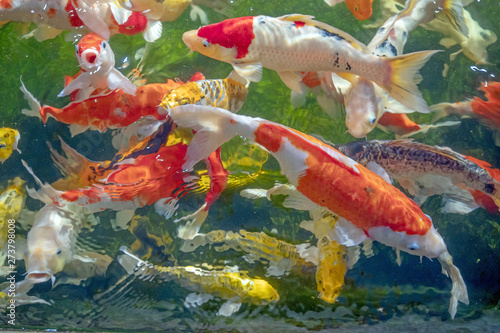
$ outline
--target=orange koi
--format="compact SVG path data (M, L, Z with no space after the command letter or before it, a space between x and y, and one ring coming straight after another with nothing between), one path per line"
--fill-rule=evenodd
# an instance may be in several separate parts
M132 149L119 152L112 161L95 162L88 160L73 149L63 143L62 147L68 158L63 157L53 150L52 151L54 161L66 178L56 182L53 186L43 183L36 177L31 169L25 164L28 170L33 176L42 189L37 192L28 190L31 196L48 204L54 204L59 207L70 205L82 206L87 213L97 212L108 209L117 210L131 210L148 205L154 204L157 212L169 218L177 208L177 202L184 196L197 187L198 176L184 171L181 167L184 162L188 145L182 141L172 142L173 131L175 127L172 121L167 121L160 126L159 130ZM215 151L206 160L211 181L211 185L204 204L191 218L201 225L200 216L206 216L211 205L225 188L227 180L228 173L223 167L220 158L220 151ZM71 182L71 178L79 181L75 184Z
M121 90L114 90L108 94L95 97L79 102L73 102L60 109L50 106L42 106L22 84L21 88L30 106L30 110L22 110L25 115L40 117L45 124L50 115L57 120L70 125L70 130L73 136L89 129L104 131L107 129L114 129L124 127L129 125L141 118L149 115L153 116L157 119L163 119L166 117L158 114L158 106L165 95L171 90L184 84L182 81L174 81L169 79L165 84L149 84L144 86L138 87L135 95L130 95ZM195 74L195 78L200 77L199 74Z
M347 7L355 17L359 20L365 20L371 17L372 13L372 6L373 0L324 0L328 5L332 7L337 4L345 1Z
M384 129L388 129L396 134L396 137L407 137L419 133L426 133L430 129L436 128L442 126L446 126L457 125L461 123L459 122L451 121L433 125L421 125L416 123L409 118L406 114L402 113L397 113L385 112L379 120L378 125Z
M436 119L441 118L450 114L455 114L461 116L468 116L476 118L484 125L494 130L500 130L500 82L490 81L492 82L484 82L478 89L484 91L486 100L476 97L474 99L461 102L451 103L442 103L431 106L431 111L437 112Z
M185 163L182 168L189 170L198 162L236 135L242 136L263 146L277 159L281 167L281 171L298 191L293 200L293 207L308 210L323 207L341 216L334 229L328 235L340 244L351 246L370 238L402 251L415 255L438 259L453 281L452 296L450 304L450 314L454 318L458 301L468 304L468 298L465 284L458 269L453 264L443 239L434 227L430 218L422 212L418 205L380 176L315 138L282 125L261 119L238 115L219 108L191 105L185 105L170 109L170 116L177 125L191 128L196 132L187 150Z

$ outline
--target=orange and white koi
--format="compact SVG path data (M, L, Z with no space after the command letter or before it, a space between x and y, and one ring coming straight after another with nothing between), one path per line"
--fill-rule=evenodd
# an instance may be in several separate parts
M417 124L412 120L404 113L399 113L385 112L382 116L378 121L378 126L383 129L387 129L391 131L396 134L396 138L403 138L411 136L417 134L421 134L425 133L429 130L443 126L448 126L459 125L461 121L454 121L444 122L437 124L431 124L427 125L423 124Z
M431 106L431 110L436 113L435 120L453 114L462 117L471 117L476 119L484 125L496 132L496 144L500 146L500 135L498 134L500 130L500 82L490 81L492 82L484 82L478 89L485 93L485 100L484 100L476 96L473 100L451 103L441 103Z
M72 135L76 135L88 129L104 131L107 129L112 129L121 128L130 125L140 119L141 117L152 116L158 119L164 119L166 116L158 114L158 106L166 94L175 88L180 86L185 83L179 81L174 81L169 79L165 84L150 84L138 87L135 95L126 94L122 89L115 90L107 94L95 97L79 102L73 102L62 108L61 109L46 105L42 106L26 88L23 83L21 88L31 108L21 111L27 115L41 118L45 124L49 116L59 121L70 125L70 130Z
M301 78L296 72L319 72L323 71L358 75L376 83L404 105L417 111L426 112L428 107L413 80L419 70L436 51L422 51L395 57L379 57L372 54L363 44L344 32L328 25L314 20L312 16L295 14L275 18L266 16L244 17L227 20L184 33L183 40L190 49L212 58L230 63L238 73L250 81L257 82L261 80L263 67L277 71L284 83L294 91L301 92L300 84Z
M372 4L373 0L325 0L326 3L331 7L342 2L345 2L347 7L355 17L359 20L365 20L371 17L372 13Z
M114 54L108 42L98 35L94 33L88 33L77 43L75 54L81 71L77 77L69 82L57 96L62 97L71 94L76 90L78 90L73 100L80 101L88 99L92 95L97 96L100 94L95 94L95 90L105 90L112 91L116 89L121 89L124 93L134 95L136 92L137 88L131 81L115 68L115 59Z
M338 222L332 239L344 245L355 245L369 238L413 255L437 258L452 278L453 283L450 315L454 317L458 300L467 304L468 298L465 284L457 268L451 264L451 259L443 239L434 227L430 218L421 211L417 204L378 175L315 138L282 125L261 119L237 115L218 108L187 105L170 109L170 116L178 126L189 127L196 132L189 146L183 168L189 170L199 161L236 135L240 135L261 145L280 162L281 171L297 189L299 194L294 199L298 208L310 210L317 206L326 208L344 218L343 223Z
M33 35L37 40L41 41L49 38L53 38L63 30L87 31L91 31L96 33L106 40L111 36L118 33L132 35L142 32L146 40L151 42L161 37L161 26L155 25L140 13L131 12L110 1L80 0L42 0L38 1L24 0L5 0L0 3L0 21L32 22L38 24L37 28L27 36Z
M355 160L359 163L366 166L370 163L376 163L381 167L416 199L422 205L429 196L445 194L443 211L464 214L481 206L491 212L497 211L500 204L500 171L491 168L491 165L486 162L460 154L448 148L431 146L409 140L399 140L389 141L374 140L368 141L353 142L346 145L335 146L339 151Z
M20 139L20 135L18 131L14 129L5 127L6 128L0 128L0 163L5 162L11 155L14 150L21 151L17 148Z

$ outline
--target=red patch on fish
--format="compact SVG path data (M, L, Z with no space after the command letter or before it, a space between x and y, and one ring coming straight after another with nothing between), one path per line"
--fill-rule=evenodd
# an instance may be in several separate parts
M299 21L294 21L295 27L297 28L305 26L305 22Z
M219 23L208 25L199 29L198 32L198 36L206 39L209 43L219 45L226 48L231 48L235 47L237 50L237 54L236 59L244 58L248 53L248 49L252 41L255 37L253 30L253 24L254 16L247 16L249 17L244 17L225 20Z
M50 18L54 18L57 12L57 10L53 8L50 8L47 12L48 17Z
M88 33L79 41L78 46L79 54L81 55L85 50L90 49L94 49L99 52L100 52L101 43L105 40L104 39L95 33Z
M477 97L471 102L472 109L474 113L483 118L489 121L490 125L500 129L500 82L490 82L483 84L481 88L485 93L486 101Z
M72 3L72 1L68 1L66 7L65 6L65 11L68 12L68 16L70 23L73 27L79 27L84 25L83 21L80 19Z
M0 8L5 9L12 9L12 0L0 0Z
M146 17L139 12L132 12L132 14L124 24L119 25L116 23L118 25L118 29L119 33L127 35L134 35L144 31L146 29L148 21Z

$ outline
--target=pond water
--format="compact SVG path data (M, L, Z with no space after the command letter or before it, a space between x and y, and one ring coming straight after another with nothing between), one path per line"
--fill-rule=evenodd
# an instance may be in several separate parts
M182 197L173 216L168 219L156 212L153 204L136 209L132 227L116 228L117 212L110 210L93 213L98 223L79 232L74 254L93 253L109 259L89 277L74 280L76 270L56 274L54 288L50 281L35 285L28 294L51 304L18 304L15 309L15 325L9 324L8 309L0 317L0 328L5 329L123 331L293 331L341 329L345 331L386 330L427 331L431 329L500 332L500 215L480 208L464 215L442 212L442 195L431 196L421 206L422 211L431 217L461 273L468 290L469 305L459 303L455 318L451 319L448 309L452 284L437 261L401 253L402 263L398 265L395 249L377 242L364 246L357 261L346 271L344 284L336 301L330 304L317 296L316 265L293 262L289 268L277 273L282 267L260 253L265 246L257 241L247 247L231 245L222 241L198 245L194 251L184 252L185 242L177 236L179 223L173 221L196 211L205 202L207 175L202 186ZM20 112L29 106L20 90L20 77L29 91L44 104L62 107L71 101L57 96L64 86L64 76L78 73L74 41L65 33L39 43L33 38L21 38L36 26L7 21L0 29L0 126L16 129L20 133L19 152L14 152L0 167L0 186L3 190L10 180L20 176L29 188L40 188L21 162L26 162L43 182L52 183L63 177L51 157L48 143L61 153L60 138L91 161L111 160L117 153L112 144L112 132L87 131L72 137L67 125L50 118L46 123ZM292 246L306 243L316 247L318 240L312 233L300 227L301 222L310 219L309 212L283 207L284 195L253 200L240 196L242 189L271 187L288 182L275 159L248 140L237 137L222 146L221 157L231 174L227 188L213 204L200 231L205 234L215 230L237 233L263 233ZM181 37L184 31L200 28L200 20L191 20L189 7L176 21L163 23L162 37L147 46L141 63L141 55L146 44L142 34L112 36L108 42L115 54L116 66L124 75L140 65L142 76L148 83L162 83L174 78L186 81L198 71L210 79L226 78L232 70L231 65L188 50ZM423 50L445 50L432 57L420 72L423 78L419 88L428 104L463 101L483 94L477 89L484 81L495 81L500 72L500 47L497 41L487 47L488 64L478 64L463 52L450 59L450 55L460 49L458 44L446 49L440 42L444 35L418 26L408 36L404 53ZM312 93L307 96L304 106L294 107L290 101L290 91L274 70L264 69L262 82L250 83L248 97L239 114L267 119L338 144L374 139L394 140L394 133L376 128L364 138L356 139L348 133L343 116L333 118L323 111ZM363 21L357 20L343 2L331 8L321 0L295 1L233 0L223 13L199 1L211 24L232 17L256 15L278 16L295 13L307 14L348 33L367 45L378 30L364 26L388 19L383 0L374 0L372 17ZM279 299L270 302L248 298L229 317L220 314L238 302L225 291L209 292L186 273L172 273L166 278L148 278L127 272L118 261L123 246L154 265L177 268L192 266L205 270L246 272L248 278L265 280L279 294ZM458 125L435 128L412 137L417 141L432 146L448 147L461 154L476 157L500 169L500 149L495 143L496 131L473 117L460 119L456 114L444 120L461 121ZM500 2L489 0L472 2L465 7L482 28L500 35ZM21 219L42 208L44 203L28 196ZM17 251L21 250L29 228L18 224L15 232ZM421 124L431 124L435 114L411 113L410 118ZM23 281L26 270L23 259L16 261L15 281ZM213 286L221 282L216 276L205 276L206 283ZM266 250L278 256L278 246ZM356 257L353 249L346 257ZM206 302L200 305L194 304L204 298ZM469 36L479 32L469 30Z

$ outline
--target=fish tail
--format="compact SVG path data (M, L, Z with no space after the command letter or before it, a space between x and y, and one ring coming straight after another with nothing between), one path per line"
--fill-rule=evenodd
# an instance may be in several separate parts
M83 171L88 169L91 162L86 158L68 145L60 138L61 143L61 147L66 157L60 154L49 144L49 148L51 153L51 157L59 171L62 173L65 178L77 177L82 174Z
M465 304L469 304L467 288L459 270L452 262L452 258L448 251L444 251L438 258L438 260L441 264L443 269L443 273L451 278L452 282L452 287L450 303L449 308L449 312L452 319L455 317L457 310L458 303L459 301Z
M173 120L178 126L191 128L196 132L188 148L183 169L191 170L196 163L206 158L219 147L236 135L240 135L245 136L245 128L240 125L240 120L249 117L239 116L234 114L224 109L206 106L192 105L182 105L169 110L170 115Z
M407 138L416 134L422 134L427 133L428 130L433 129L444 126L453 126L458 125L462 122L458 121L446 121L437 124L421 125L419 125L419 129L415 131L406 134L400 135L396 135L396 139L402 139Z
M463 8L462 0L445 0L443 6L442 13L454 28L461 33L467 38L469 33L468 28L465 22Z
M440 50L433 50L431 51L423 51L406 54L400 56L385 58L380 58L388 62L389 69L388 74L383 81L374 81L381 87L389 93L394 98L409 108L424 113L429 113L429 109L427 104L419 90L416 84L420 79L419 71L429 59L429 58Z
M21 160L23 165L27 170L33 177L38 185L41 187L38 191L32 188L27 188L27 193L33 198L41 201L46 204L53 204L57 202L62 192L55 189L50 185L46 183L44 183L35 175L33 171L24 160Z
M22 80L21 81L21 85L20 89L23 93L25 98L27 101L29 105L30 109L22 109L22 113L28 116L41 118L43 122L46 123L46 114L42 115L42 108L40 103L27 89L24 84Z

